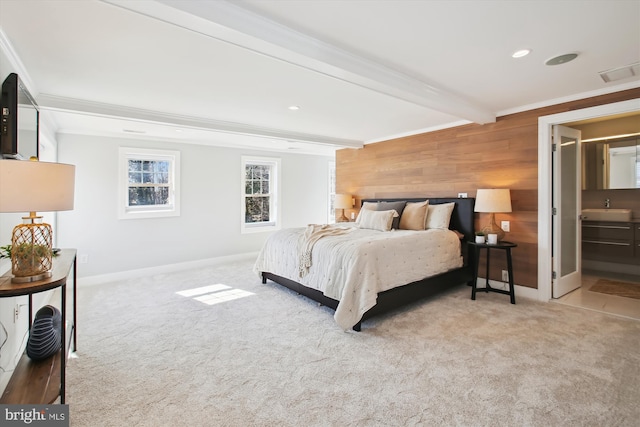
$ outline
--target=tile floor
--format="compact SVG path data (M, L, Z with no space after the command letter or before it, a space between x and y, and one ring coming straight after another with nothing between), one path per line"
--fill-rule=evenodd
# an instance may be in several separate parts
M554 301L557 303L564 304L616 315L633 319L640 320L640 299L628 298L611 295L595 292L590 292L589 288L596 283L599 278L606 278L637 283L640 287L640 278L636 276L632 276L590 271L583 271L582 278L582 287L575 290Z

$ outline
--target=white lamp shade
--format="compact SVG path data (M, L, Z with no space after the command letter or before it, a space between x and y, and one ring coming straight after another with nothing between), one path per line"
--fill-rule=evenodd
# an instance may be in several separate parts
M349 209L353 207L353 198L351 195L347 194L336 194L335 196L334 207L337 209Z
M75 166L67 164L17 160L0 160L0 212L6 213L11 212L46 212L70 210L74 209L74 194Z
M475 209L474 207L475 212L486 213L499 213L512 212L510 193L510 189L478 189L476 194Z

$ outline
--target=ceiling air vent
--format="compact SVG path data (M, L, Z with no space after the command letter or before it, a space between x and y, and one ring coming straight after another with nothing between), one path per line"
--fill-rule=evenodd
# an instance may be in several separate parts
M600 72L599 73L600 76L606 83L624 79L640 75L640 61L632 64Z

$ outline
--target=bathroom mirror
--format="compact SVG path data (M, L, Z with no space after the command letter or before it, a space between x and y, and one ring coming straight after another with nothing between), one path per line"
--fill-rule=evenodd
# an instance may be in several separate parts
M583 142L583 190L607 189L629 189L640 188L640 137L627 138L587 142Z

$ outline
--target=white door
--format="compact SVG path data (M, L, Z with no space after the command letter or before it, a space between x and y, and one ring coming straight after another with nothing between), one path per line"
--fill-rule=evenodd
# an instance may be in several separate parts
M552 236L553 246L552 250L553 264L552 297L558 298L581 286L581 225L580 221L581 209L581 180L582 176L581 163L581 131L558 125L553 125L553 219Z

